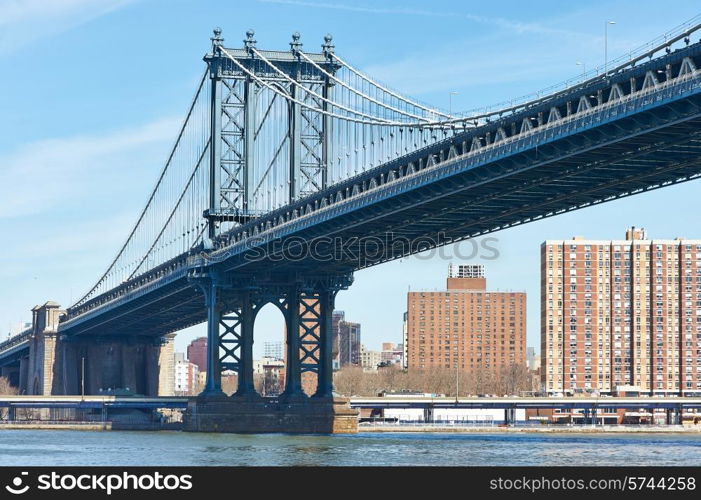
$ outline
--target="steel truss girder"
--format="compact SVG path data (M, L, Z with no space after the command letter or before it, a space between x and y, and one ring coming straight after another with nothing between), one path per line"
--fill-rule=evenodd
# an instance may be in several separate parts
M321 327L322 315L320 303L320 297L318 292L307 292L301 294L300 309L300 357L301 373L308 372L318 373L319 367L319 354L321 338Z
M359 216L355 217L352 212L347 216L358 218L356 219L368 221L368 218L372 219L372 214L374 213L386 215L392 213L392 210L388 210L388 205L392 205L396 207L397 210L402 210L406 212L407 216L405 220L407 224L411 224L414 228L420 226L419 221L418 222L419 217L428 217L430 218L435 216L435 211L428 211L421 214L417 217L416 208L410 209L406 207L409 205L414 205L414 207L419 207L422 201L414 196L409 197L409 193L405 195L397 196L394 199L383 201L383 206L381 209L379 205L369 205L363 208L363 213L358 212ZM536 159L543 161L552 161L557 158L559 163L563 158L567 158L568 150L562 150L553 155L531 155L528 157L532 162L537 163ZM684 118L675 125L674 122L665 124L661 124L657 127L653 128L653 135L655 128L666 127L681 127L684 121L689 118ZM622 151L619 145L614 143L610 143L611 145L606 147L612 148L612 151L609 156L614 156L618 154ZM493 225L490 230L486 228L475 232L471 235L484 234L485 230L487 232L510 226L501 226ZM600 141L608 138L609 133L598 132L591 135L592 139L596 138ZM349 224L348 219L343 223L344 229L344 235L352 235L351 229L354 224ZM585 150L595 147L601 147L601 143L597 144L595 139L591 141L587 141L587 146ZM638 143L642 144L649 143L649 138L644 138L638 139L634 137L631 143ZM693 137L686 136L682 133L676 135L682 141L694 141ZM460 202L456 203L460 197L457 193L453 193L453 203L450 203L451 207L456 207ZM504 178L508 173L507 170L501 170L502 173L496 177L492 177L491 181L499 180L499 177ZM393 229L393 227L389 227L378 220L377 224L381 226L383 231ZM625 128L619 127L617 128L622 131L628 131L622 136L629 137L630 129L626 127ZM319 225L318 231L322 234L328 234L328 227L325 229ZM430 195L426 194L427 197L435 196L436 190L434 189L424 189L424 193L429 193L433 191L434 195ZM518 175L513 177L514 182L510 181L512 186L517 185L516 179L518 179ZM460 184L456 184L456 187L464 188L464 181L461 181ZM408 234L412 234L416 235L420 233L420 227L419 229ZM362 234L369 235L367 227L365 227ZM649 151L643 149L640 154L649 154ZM687 107L686 112L688 117L690 112L692 115L694 111L690 111ZM597 154L593 155L589 154L591 158L593 158L601 156ZM661 154L664 155L665 147L661 147ZM688 145L682 145L682 149L689 149ZM605 168L611 168L606 166L606 161L601 166ZM688 130L690 125L684 125L685 129L683 130ZM450 180L446 180L442 183L447 185ZM398 257L398 255L393 256L385 260L391 260L391 258ZM581 161L572 164L575 165L579 163L581 167ZM372 262L367 265L372 265L378 262ZM628 155L621 158L627 158L631 156ZM445 193L445 188L442 188L443 193ZM326 227L331 223L325 223ZM550 147L555 147L552 145L547 145ZM661 160L655 160L656 163ZM542 147L538 149L542 151ZM524 177L524 179L528 179L528 177ZM501 190L497 190L501 194Z
M234 310L226 314L221 314L219 318L219 362L221 371L230 371L239 372L241 360L242 330L242 313L240 309Z

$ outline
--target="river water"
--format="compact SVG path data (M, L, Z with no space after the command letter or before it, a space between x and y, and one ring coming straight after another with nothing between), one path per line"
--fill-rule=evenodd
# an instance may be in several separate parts
M476 434L400 433L369 433L343 436L247 435L172 432L12 430L1 430L0 435L0 465L30 465L43 466L78 465L113 466L242 465L366 466L477 465L678 465L701 466L701 434L662 435L658 434L544 434L480 433Z

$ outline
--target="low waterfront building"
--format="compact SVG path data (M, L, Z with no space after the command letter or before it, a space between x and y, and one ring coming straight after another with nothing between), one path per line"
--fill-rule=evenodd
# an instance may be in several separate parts
M198 373L199 371L197 365L189 361L182 352L176 352L174 355L174 370L175 374L174 385L175 395L185 395L183 396L195 395L198 381Z
M362 344L360 353L361 361L361 365L364 369L376 371L378 366L382 361L382 353L379 351L367 350L366 347Z

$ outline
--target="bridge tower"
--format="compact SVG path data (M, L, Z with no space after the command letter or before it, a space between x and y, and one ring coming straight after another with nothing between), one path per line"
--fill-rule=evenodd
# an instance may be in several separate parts
M212 40L212 52L203 58L207 64L211 88L209 167L209 205L203 216L208 220L208 238L214 239L228 228L326 187L329 158L331 154L332 120L321 112L328 108L334 85L330 77L339 67L333 60L333 47L330 35L326 35L322 53L305 53L318 67L309 63L299 55L302 45L299 33L293 33L289 52L258 50L253 30L247 31L243 49L224 48L221 29L216 28ZM277 92L283 92L289 99L282 99ZM270 64L278 71L271 74Z
M357 427L357 417L344 400L334 399L332 380L332 315L336 293L352 283L352 274L314 272L234 274L223 266L208 262L205 266L191 270L189 277L203 292L207 309L208 365L205 388L185 416L189 430L268 431L331 432L352 431ZM305 53L315 64L307 63L300 55L302 44L299 33L293 33L289 52L258 50L252 29L247 31L243 49L224 48L221 30L216 28L212 40L212 53L205 56L211 88L209 152L209 204L203 215L207 221L205 248L226 237L228 230L249 222L262 214L325 188L328 182L328 170L332 139L331 118L325 113L335 85L330 77L339 67L333 60L333 48L331 35L325 37L321 53ZM274 401L261 397L255 390L253 376L254 325L257 314L269 302L281 310L286 320L286 372L284 393ZM230 398L222 391L221 375L224 371L237 373L238 390ZM316 380L316 390L310 398L303 390L302 378L308 373ZM271 74L271 65L279 71ZM290 98L280 98L279 91Z

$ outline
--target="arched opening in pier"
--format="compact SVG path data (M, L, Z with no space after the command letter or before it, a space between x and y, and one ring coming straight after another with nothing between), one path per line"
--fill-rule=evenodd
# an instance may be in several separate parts
M253 353L254 363L254 384L258 393L267 397L276 397L285 389L286 334L286 323L283 311L275 304L267 302L256 315L254 331Z

